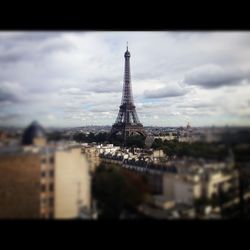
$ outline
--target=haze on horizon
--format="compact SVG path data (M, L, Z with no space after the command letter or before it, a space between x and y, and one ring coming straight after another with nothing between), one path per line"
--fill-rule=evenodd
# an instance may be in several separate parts
M144 126L152 125L161 126L185 126L189 121L192 126L239 126L250 126L250 32L114 32L0 32L0 126L26 126L35 119L44 126L67 127L73 127L91 125L112 125L116 118L121 100L124 68L124 53L126 49L126 42L129 41L129 50L131 54L131 74L134 100L139 118Z

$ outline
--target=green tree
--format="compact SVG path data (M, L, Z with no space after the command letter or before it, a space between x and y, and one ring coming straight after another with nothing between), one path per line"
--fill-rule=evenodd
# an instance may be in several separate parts
M169 141L165 140L163 141L160 139L155 139L155 140L152 145L152 148L157 149L162 149L166 155L171 156L176 155L181 157L184 156L201 157L206 158L219 159L223 159L228 153L226 146L213 143L207 143L199 142L191 143L183 142L179 142L175 140Z
M92 188L92 193L95 200L97 201L97 205L100 219L119 219L123 211L127 211L131 212L136 211L137 206L143 202L146 195L148 189L146 183L140 177L122 170L121 170L114 166L108 167L103 164L97 169L93 177Z
M125 144L129 147L135 147L144 148L145 146L145 138L141 137L143 136L138 135L134 135L132 136L131 136L127 138L127 143Z

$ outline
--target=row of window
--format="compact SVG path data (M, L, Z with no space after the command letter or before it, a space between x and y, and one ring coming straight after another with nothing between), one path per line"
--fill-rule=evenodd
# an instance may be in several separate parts
M53 219L54 217L54 216L53 212L51 212L47 214L43 214L42 213L41 218L46 219Z
M49 205L49 206L53 206L54 204L54 199L51 197L47 199L46 198L42 199L41 202L42 206Z
M54 190L54 184L52 183L50 183L48 187L44 184L41 184L41 192L45 192L48 191L53 192Z
M53 164L54 162L54 157L50 157L49 159L45 158L42 158L41 163L46 164L44 163L48 163Z
M50 170L50 171L45 172L47 171L42 171L41 173L41 177L46 177L46 175L47 173L49 177L54 177L54 170Z

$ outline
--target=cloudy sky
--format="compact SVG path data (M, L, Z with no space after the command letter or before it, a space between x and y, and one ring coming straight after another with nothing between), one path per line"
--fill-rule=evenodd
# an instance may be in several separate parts
M250 32L0 32L0 125L12 125L25 126L35 119L45 126L61 126L110 125L115 121L121 99L124 67L124 53L127 40L131 54L131 72L134 98L139 118L144 125L173 126L185 126L189 121L192 126L217 125L250 125Z

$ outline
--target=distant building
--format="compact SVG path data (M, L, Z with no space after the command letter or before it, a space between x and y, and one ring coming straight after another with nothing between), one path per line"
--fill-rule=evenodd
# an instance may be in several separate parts
M162 141L166 141L165 140L169 141L177 139L177 137L176 133L170 132L166 135L160 135L154 136L154 139L161 139Z
M200 177L196 175L194 176L187 175L181 176L183 175L177 175L174 182L174 199L177 204L182 204L191 205L193 206L196 199L198 199L202 197L202 184L199 178Z
M118 146L114 146L113 144L109 144L103 145L104 144L98 145L92 145L87 143L83 143L85 144L82 144L82 152L85 154L90 165L90 170L92 173L94 172L96 168L101 162L100 154L109 153L113 153L120 149L120 147Z
M164 173L162 179L162 193L155 196L155 205L163 209L173 209L177 206L183 205L191 207L195 207L196 201L203 200L211 202L214 201L214 209L210 212L229 208L239 204L239 181L238 183L239 175L238 170L227 165L222 166L215 164L204 165L199 168L195 169L191 167L186 173Z

